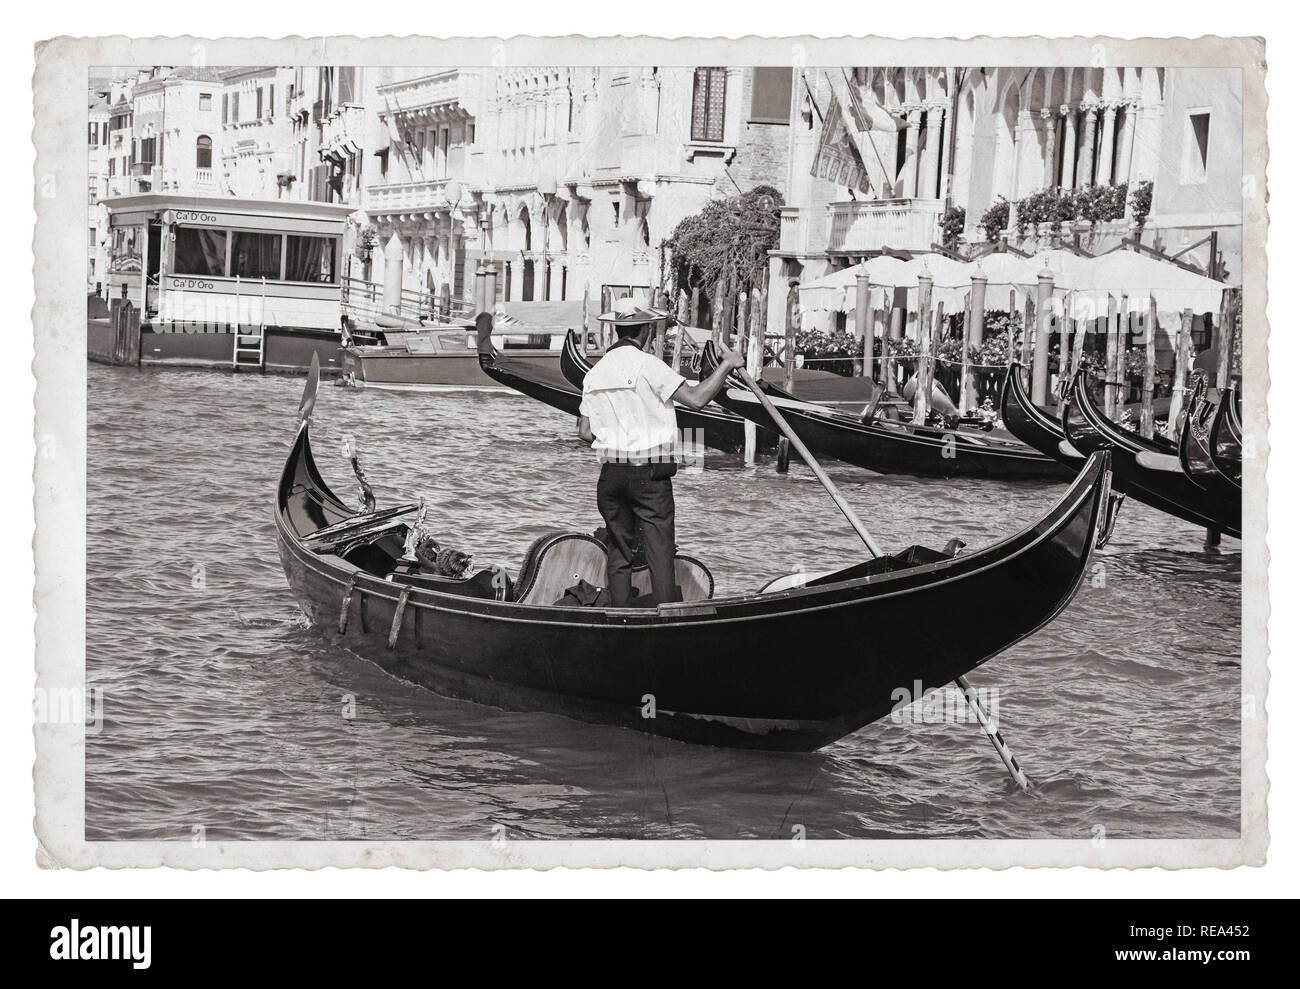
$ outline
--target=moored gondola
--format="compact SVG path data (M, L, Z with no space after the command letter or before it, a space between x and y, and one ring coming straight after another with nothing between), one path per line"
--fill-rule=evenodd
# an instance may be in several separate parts
M407 558L413 507L355 513L329 489L312 457L309 426L317 377L312 375L300 411L300 422L279 480L274 516L280 557L293 594L310 620L353 652L404 679L446 695L513 710L544 711L696 742L778 750L815 750L891 712L903 694L913 699L962 676L1052 620L1070 602L1087 568L1109 492L1109 454L1095 455L1047 514L1024 529L982 550L957 555L916 547L769 591L713 598L711 581L696 580L682 602L637 609L582 608L562 593L576 568L603 564L603 552L577 533L539 539L514 576L497 569L455 578L422 572Z
M1004 426L1012 435L1072 470L1077 470L1087 459L1067 438L1060 419L1055 411L1035 406L1025 386L1025 369L1021 363L1013 361L1004 380L1001 401L1001 414ZM1133 449L1169 454L1177 454L1177 446L1162 437L1147 439L1114 423L1115 436L1123 439ZM1076 422L1076 432L1086 430L1087 426Z
M802 401L767 382L760 385L811 451L881 473L897 473L923 476L1061 480L1070 477L1071 471L1012 437L1006 439L965 428L948 429L874 418L870 422ZM720 405L775 433L776 427L755 396L734 374L716 400ZM702 357L702 374L711 373L720 361L716 346L708 344Z
M1211 398L1208 378L1201 370L1194 373L1194 383L1180 434L1178 453L1183 470L1195 484L1207 491L1225 498L1239 497L1240 488L1239 477L1235 482L1225 475L1213 457L1211 446L1211 429L1217 414L1219 402Z
M1095 406L1086 383L1086 372L1081 372L1073 382L1063 424L1069 442L1085 456L1103 449L1112 450L1115 490L1168 513L1213 531L1227 533L1240 539L1241 492L1209 491L1194 482L1186 473L1178 455L1139 448L1133 441L1133 434L1107 419Z
M1081 468L1087 459L1070 445L1058 420L1046 410L1034 405L1024 385L1022 364L1015 362L1008 369L1004 382L1001 400L1001 415L1004 427L1018 439L1073 471Z
M1209 450L1211 458L1224 477L1240 489L1242 474L1243 442L1239 406L1240 392L1234 388L1225 391L1216 409L1209 435Z

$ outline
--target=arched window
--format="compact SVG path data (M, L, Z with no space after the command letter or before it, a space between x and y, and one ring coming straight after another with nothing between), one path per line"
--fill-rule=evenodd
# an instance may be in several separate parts
M202 169L210 169L212 166L212 140L209 136L204 135L198 137L196 144L196 167Z

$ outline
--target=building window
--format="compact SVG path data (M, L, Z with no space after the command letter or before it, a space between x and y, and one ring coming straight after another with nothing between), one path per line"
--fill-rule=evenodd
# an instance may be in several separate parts
M212 93L199 93L199 111L210 111L212 108Z
M752 123L789 124L793 80L793 69L789 67L757 67L752 70L752 83L749 118Z
M234 124L238 123L240 118L239 111L239 92L230 94L230 122Z
M289 281L308 282L332 284L336 283L335 259L335 242L334 238L296 235L287 235L285 279Z
M92 249L97 246L96 234L97 234L95 227L89 227L88 247Z
M1208 158L1208 141L1210 125L1210 111L1203 109L1189 110L1185 127L1183 165L1181 182L1185 184L1202 183L1206 181Z
M229 94L223 94L222 107L222 123L224 125L229 123Z
M203 169L210 169L212 166L212 141L210 137L204 135L198 137L196 144L196 168Z
M180 226L175 232L173 271L177 274L211 277L221 277L225 275L227 236L227 231L204 228Z
M258 279L263 278L279 280L281 271L281 235L237 231L232 234L231 259L231 275L246 278Z
M256 90L256 119L260 120L263 116L263 89L259 86Z
M724 133L724 118L726 91L726 69L722 67L701 67L695 69L692 108L691 141L722 141Z

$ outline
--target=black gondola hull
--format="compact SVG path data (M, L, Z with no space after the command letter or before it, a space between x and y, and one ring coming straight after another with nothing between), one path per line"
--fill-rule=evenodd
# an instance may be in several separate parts
M760 385L779 407L784 419L814 455L824 455L880 473L940 477L1065 480L1073 474L1057 462L1022 444L1001 441L963 430L945 430L900 423L863 423L855 418L807 406L768 383ZM721 406L758 424L774 435L779 435L778 428L753 395L736 381L715 399ZM716 368L716 355L707 347L704 354L705 374Z
M457 596L393 583L333 555L314 553L303 536L351 514L319 479L305 425L300 430L282 476L276 518L279 552L290 587L306 615L340 644L396 675L445 695L513 710L542 711L707 744L782 750L814 750L888 714L916 689L934 690L980 665L1054 618L1072 598L1085 572L1109 486L1108 455L1098 456L1040 522L987 549L915 568L817 587L629 611L537 606Z
M1199 526L1240 538L1241 522L1240 493L1235 497L1223 491L1210 491L1197 484L1179 467L1172 469L1155 469L1140 462L1143 455L1155 451L1136 449L1129 431L1123 430L1105 417L1092 402L1084 378L1081 374L1071 388L1071 401L1067 404L1064 426L1069 442L1084 455L1104 450L1111 450L1115 490L1126 494L1136 500ZM1164 453L1155 455L1177 459Z

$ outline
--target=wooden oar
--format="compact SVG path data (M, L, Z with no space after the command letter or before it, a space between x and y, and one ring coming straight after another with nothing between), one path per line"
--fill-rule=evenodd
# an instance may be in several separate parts
M839 492L837 488L805 445L751 375L741 366L735 370L781 432L789 441L835 502L875 558L881 556L881 550L856 514ZM973 709L981 726L1013 780L1026 792L1030 789L1030 782L980 702L973 688L965 676L958 676L955 682L963 690L966 701ZM719 349L725 353L727 348L718 342Z
M746 385L754 394L763 408L824 487L874 557L879 557L882 552L864 525L819 464L776 407L742 365L735 370ZM725 352L727 348L719 343L719 349Z

